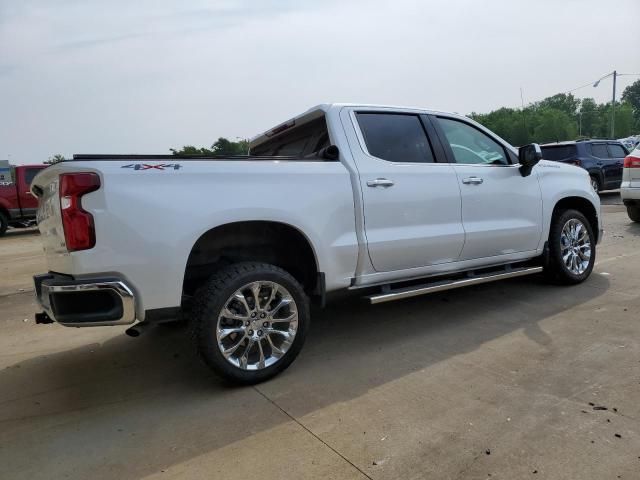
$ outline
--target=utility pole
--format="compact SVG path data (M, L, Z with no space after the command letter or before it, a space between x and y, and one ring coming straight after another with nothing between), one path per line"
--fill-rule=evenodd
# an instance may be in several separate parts
M578 111L579 119L579 137L582 137L582 110Z
M520 88L522 110L523 132L526 137L524 142L528 142L529 137L526 125L525 107L524 103L523 94L523 90L521 86Z
M611 129L611 138L615 140L615 106L616 86L616 82L617 72L615 69L613 72L613 83L612 106Z

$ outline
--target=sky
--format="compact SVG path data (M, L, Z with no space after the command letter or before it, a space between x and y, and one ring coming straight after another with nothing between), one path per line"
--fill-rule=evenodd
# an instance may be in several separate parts
M209 146L220 136L232 139L252 137L318 103L351 102L415 106L466 114L521 104L521 88L525 104L590 83L609 72L640 73L640 0L393 0L181 0L0 0L0 157L14 164L39 163L55 154L92 153L169 153L169 148L186 145ZM589 85L573 93L580 97L593 97L599 102L611 101L611 79L604 79L596 89ZM639 77L622 76L618 82L618 93Z

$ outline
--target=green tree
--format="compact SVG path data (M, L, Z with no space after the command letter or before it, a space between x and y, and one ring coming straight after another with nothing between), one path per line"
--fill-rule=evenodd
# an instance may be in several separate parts
M526 112L519 110L504 107L487 114L481 114L473 113L469 116L514 145L522 145L528 143L529 135L526 124Z
M623 138L632 135L636 132L635 127L634 109L630 103L616 104L615 117L615 134L616 138Z
M621 98L622 102L625 102L631 105L636 123L636 128L640 130L640 80L637 80L632 84L625 88L622 94Z
M46 164L53 164L66 160L64 156L60 154L57 154L50 157L46 160L43 162Z
M534 129L534 141L541 143L560 141L575 138L577 134L577 128L574 119L566 112L551 108L547 108L538 110L536 118L536 125Z
M575 115L580 104L580 100L576 98L571 94L560 93L544 99L539 102L537 102L536 107L542 109L553 109L561 111L570 116Z
M599 122L600 108L593 98L586 98L581 101L578 116L579 134L584 137L596 137L596 128Z
M235 142L229 140L223 137L219 137L211 146L210 148L196 147L191 145L183 146L180 150L171 148L170 151L175 155L205 155L212 156L217 155L222 156L247 155L249 150L249 144L248 140L242 140Z

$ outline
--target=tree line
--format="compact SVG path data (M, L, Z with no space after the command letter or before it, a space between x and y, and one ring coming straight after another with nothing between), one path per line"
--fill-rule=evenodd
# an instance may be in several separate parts
M503 107L488 113L472 113L468 116L499 135L513 145L522 145L533 142L540 143L587 138L609 138L611 126L611 103L598 104L593 98L580 99L570 94L560 93L531 104L523 108L515 108ZM621 99L615 106L615 138L623 138L640 133L640 79L624 89ZM250 149L248 139L235 142L220 136L210 147L197 147L189 144L179 149L172 148L168 149L175 155L246 155ZM58 154L49 158L45 163L56 163L65 159Z
M513 145L522 145L533 142L543 143L584 138L609 138L611 130L611 102L599 104L592 98L579 99L570 94L560 93L531 104L523 108L511 108L505 107L486 113L471 113L469 116L496 133ZM640 79L624 90L620 101L615 104L615 138L623 138L640 133Z

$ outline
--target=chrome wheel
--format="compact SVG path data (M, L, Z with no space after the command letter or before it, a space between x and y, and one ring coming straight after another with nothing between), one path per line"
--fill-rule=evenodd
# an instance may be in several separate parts
M298 326L298 313L296 304L291 294L280 284L268 281L257 281L244 285L228 298L218 317L216 332L218 348L226 360L234 366L244 370L261 370L278 362L290 348L295 338Z
M562 230L560 239L562 259L566 268L572 273L576 275L580 275L584 273L589 266L591 255L591 239L587 228L580 220L573 218L567 221Z
M597 193L599 192L599 183L597 179L593 177L590 177L591 181L591 185L593 190Z

